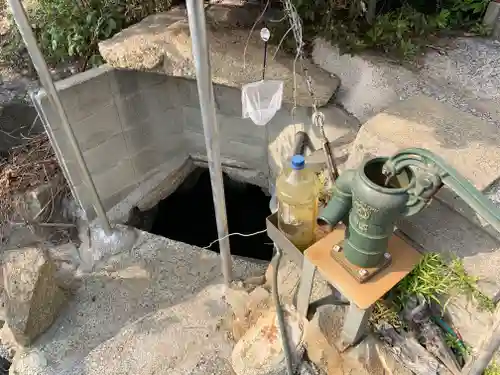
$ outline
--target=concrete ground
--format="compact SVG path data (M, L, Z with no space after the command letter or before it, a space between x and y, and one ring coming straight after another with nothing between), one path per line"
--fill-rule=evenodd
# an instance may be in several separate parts
M259 317L273 309L270 287L269 275L265 275L266 264L239 258L233 260L234 279L246 281L235 281L229 292L223 285L218 254L140 231L133 249L99 262L92 273L84 273L80 264L68 284L69 302L52 327L29 348L15 348L17 352L10 370L10 375L65 375L76 374L89 375L156 374L201 375L206 374L235 375L231 365L231 353L236 342ZM373 338L361 346L342 354L336 347L346 307L331 306L318 310L313 320L307 325L305 341L308 357L317 371L334 375L383 375L391 373L407 374L389 355L379 355L381 342ZM280 295L283 303L290 303L297 288L300 269L285 258L279 271ZM315 280L312 296L313 300L324 297L332 291L318 275ZM4 345L10 339L8 327L4 326L0 333L0 339ZM66 246L53 254L67 258L71 250ZM301 374L311 375L301 369Z
M132 250L109 258L97 264L93 272L83 274L81 264L73 275L68 304L52 327L29 348L23 349L19 348L14 359L11 374L64 374L68 373L91 374L121 374L125 373L150 374L155 365L163 369L169 367L196 366L203 361L213 357L218 350L223 358L230 354L232 345L213 329L227 309L223 299L222 276L218 254L147 233L138 231L139 236ZM266 264L236 258L233 263L234 279L236 280L264 274ZM184 337L190 352L201 357L189 357L189 366L183 362L187 347L179 347L174 350L173 344L177 339L180 345ZM4 328L1 334L1 342L8 340L8 329ZM110 355L111 346L117 350ZM156 357L148 357L156 350Z

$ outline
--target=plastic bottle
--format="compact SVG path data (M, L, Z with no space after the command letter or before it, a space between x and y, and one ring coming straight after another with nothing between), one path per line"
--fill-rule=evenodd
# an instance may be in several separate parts
M294 155L291 160L290 166L284 168L282 172L279 176L276 183L276 194L278 202L278 227L285 235L299 250L303 251L311 245L315 239L315 229L318 204L318 187L317 176L313 171L306 168L304 156L300 155Z

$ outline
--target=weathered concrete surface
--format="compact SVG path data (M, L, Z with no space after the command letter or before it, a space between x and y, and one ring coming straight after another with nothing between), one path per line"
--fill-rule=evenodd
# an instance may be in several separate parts
M478 190L485 190L496 178L500 177L500 150L498 146L500 142L500 137L492 126L488 123L466 114L426 96L421 95L405 100L394 105L365 123L358 135L348 162L348 167L357 166L368 155L391 155L393 150L411 147L420 147L425 148L440 156L472 183ZM365 145L366 141L373 136L383 141L374 150L375 142Z
M139 183L131 192L107 212L109 218L112 222L125 223L129 219L132 208L136 207L143 212L151 209L160 201L165 198L174 191L195 168L193 161L189 158L180 157L169 160L162 164L152 176Z
M77 269L75 276L80 286L72 291L73 295L66 308L50 330L40 337L31 348L17 353L15 357L20 359L33 353L41 353L44 365L43 374L60 374L72 368L80 369L91 362L96 364L95 373L103 373L100 362L101 357L109 359L110 374L119 373L127 363L123 359L128 357L141 360L128 352L118 360L119 351L137 349L137 355L144 353L134 343L128 349L119 346L134 332L138 341L133 341L138 344L146 335L145 326L152 330L149 340L158 340L160 336L168 341L168 334L163 335L156 330L165 328L165 333L178 331L182 325L165 318L164 324L158 323L157 318L169 316L168 308L172 306L173 311L182 311L183 302L188 300L195 301L195 295L208 286L222 283L222 275L219 255L211 252L143 232L139 232L138 240L131 251L108 258L105 262L97 265L94 273L86 274ZM265 265L235 258L233 264L234 279L240 279L255 275L263 275ZM187 335L191 329L204 335L209 332L208 327L195 323L198 315L192 315L184 328ZM120 330L128 324L149 314L153 315L134 326L142 330L123 331L119 334ZM84 358L101 344L117 334L116 347L112 343L90 355L87 362ZM164 348L154 347L147 340L147 345L142 347L145 351L156 348L158 354L171 347L165 343ZM219 319L223 311L218 312L214 303L214 309L207 319ZM31 374L33 367L19 365L23 370L18 375ZM206 337L202 340L198 339L202 345L207 345ZM187 308L194 314L200 308ZM104 357L105 353L112 350L113 355ZM137 365L132 360L127 364L133 366ZM189 346L178 350L187 351ZM120 373L142 373L125 371ZM178 360L182 362L182 357L178 355ZM14 360L14 369L18 366ZM202 304L207 300L200 299ZM87 371L95 371L89 367ZM167 322L174 324L167 326ZM217 333L210 331L210 335Z
M6 294L6 321L17 343L24 346L28 345L48 329L53 323L66 300L64 292L58 286L55 279L55 265L42 249L33 247L13 250L5 254L3 269L4 286Z
M165 13L149 16L139 23L120 32L110 39L99 43L99 50L105 61L115 68L161 72L168 75L196 79L191 46L191 41L187 19L187 11L179 6ZM207 34L211 55L212 79L214 83L240 88L246 83L261 80L262 71L263 45L259 35L260 29L256 28L249 39L249 29L233 28L231 22L227 23L226 13L214 11L218 6L214 5L207 14L208 25ZM267 54L275 60L270 59L266 71L266 79L278 79L285 81L284 98L285 102L294 103L294 56L278 51L275 56L276 48L270 47ZM319 106L328 102L337 89L340 83L337 77L326 72L308 61L304 61L305 65L312 78L312 83ZM302 70L297 64L296 75L296 104L300 106L310 106L312 102ZM238 11L237 6L234 11Z
M341 104L347 111L363 122L399 100L403 100L420 93L430 96L439 101L449 104L462 111L495 123L500 127L500 117L498 107L500 78L493 73L500 56L499 41L482 38L459 38L445 41L444 53L431 49L427 51L418 69L409 69L372 55L342 55L339 49L323 39L316 38L312 55L313 61L324 69L339 76L343 83L336 97L336 102Z
M190 171L189 156L198 165L206 165L206 148L197 92L196 81L148 72L116 70L105 65L57 82L57 87L88 166L106 210L111 210L113 219L123 222L132 206L148 209L167 196ZM266 157L266 130L241 117L241 89L215 84L214 90L217 107L217 115L223 167L233 178L268 188L268 168ZM272 173L276 174L277 167L291 152L295 130L306 130L310 135L315 147L321 147L317 129L312 128L310 108L299 107L291 114L291 106L284 106L268 124L267 143L271 143L270 152L274 158L271 162ZM43 89L35 97L47 126L53 133L52 141L62 152L62 162L67 165L69 172L67 180L90 220L95 217L90 192L84 183L73 152ZM360 124L356 120L334 105L328 105L322 108L326 118L326 131L331 140L335 139L334 149L340 165L346 160L346 152Z
M343 309L334 314L327 317L328 323L322 326L318 325L318 316L332 306L322 305L316 309L312 308L310 312L314 312L314 317L306 328L305 342L308 359L323 373L336 375L347 374L355 375L374 374L386 375L382 372L377 372L382 366L376 368L372 366L374 361L366 357L346 355L337 348L335 342L330 340L331 336L340 334L343 320ZM224 329L229 330L235 341L264 314L270 310L274 310L274 303L271 296L271 276L272 268L269 266L266 272L266 283L258 286L249 292L245 290L231 290L227 298L232 310L232 318L223 322ZM286 255L284 260L281 264L278 275L279 294L281 303L292 303L296 289L300 270L293 262L286 260ZM311 298L311 302L316 302L320 299L331 295L332 290L320 275L316 274ZM333 330L322 330L327 326L336 328ZM386 368L399 368L391 363ZM246 279L245 285L250 286L250 279Z
M234 347L232 352L231 361L233 368L237 375L266 375L286 373L286 361L283 349L282 340L279 339L279 325L276 311L268 311L256 321L238 341ZM298 313L293 306L287 305L282 305L287 334L287 344L291 352L291 358L294 368L298 368L302 358L305 348L305 332L308 324L307 320Z
M349 350L348 351L345 356L350 359L357 361L363 364L366 371L372 375L411 375L414 373L408 369L393 356L388 347L372 334L369 334L359 345Z
M322 144L319 131L311 122L311 117L312 113L310 109L302 108L297 108L294 112L293 116L288 112L280 111L271 121L268 125L269 143L269 164L271 168L272 175L277 176L284 164L292 155L295 139L295 134L299 131L303 131L308 134L314 147L318 149L322 148ZM340 108L334 105L328 105L320 109L325 116L325 132L331 143L332 149L337 163L342 169L347 160L349 150L355 138L360 126L359 122Z
M59 374L107 374L111 375L126 374L144 375L154 373L201 374L208 369L208 373L226 375L231 375L232 371L228 359L231 355L232 343L218 328L221 317L227 313L227 306L224 302L224 285L214 285L203 290L180 304L159 310L139 320L120 331L116 336L97 347L84 358Z
M376 156L386 156L391 155L401 149L411 147L420 147L428 149L441 157L474 185L479 191L483 191L500 177L500 134L494 125L425 96L419 95L396 104L374 117L364 124L357 136L347 163L346 168L355 168L366 158ZM477 214L452 192L445 188L436 197L473 222L498 236Z
M492 298L500 292L500 276L497 271L500 266L500 243L487 233L456 213L446 205L434 200L430 206L417 215L398 221L398 227L413 240L428 251L439 252L445 255L453 255L462 258L466 269L470 274L480 278L479 285L482 291Z

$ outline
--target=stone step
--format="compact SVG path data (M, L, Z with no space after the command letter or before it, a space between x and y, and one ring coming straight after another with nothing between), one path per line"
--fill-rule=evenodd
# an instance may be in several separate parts
M455 90L468 93L473 98L488 100L499 98L500 77L495 74L500 56L500 41L484 38L470 38L464 37L448 41L443 53L436 51L429 51L426 55L423 63L424 67L423 75L439 82L446 83L445 88L454 88Z
M494 187L500 176L500 134L494 124L458 110L451 106L422 95L419 95L395 104L372 118L363 125L357 136L346 164L346 168L355 168L367 157L391 155L401 149L412 147L419 147L427 149L442 157L448 164L454 168L480 191L488 193L491 197L495 197L499 191ZM435 197L449 206L456 212L462 215L469 221L482 228L498 239L500 235L479 217L464 201L445 186Z

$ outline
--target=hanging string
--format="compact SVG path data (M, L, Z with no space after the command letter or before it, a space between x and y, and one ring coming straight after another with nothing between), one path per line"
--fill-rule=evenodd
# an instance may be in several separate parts
M254 23L248 35L245 45L243 53L243 68L247 67L246 66L246 54L250 39L257 25L264 15L270 3L270 0L267 0L265 7L264 7L256 21Z
M265 80L265 76L267 64L267 60L268 42L270 38L270 33L269 29L267 29L265 22L264 24L264 28L261 29L260 36L261 38L264 42L264 53L262 71L262 80Z

